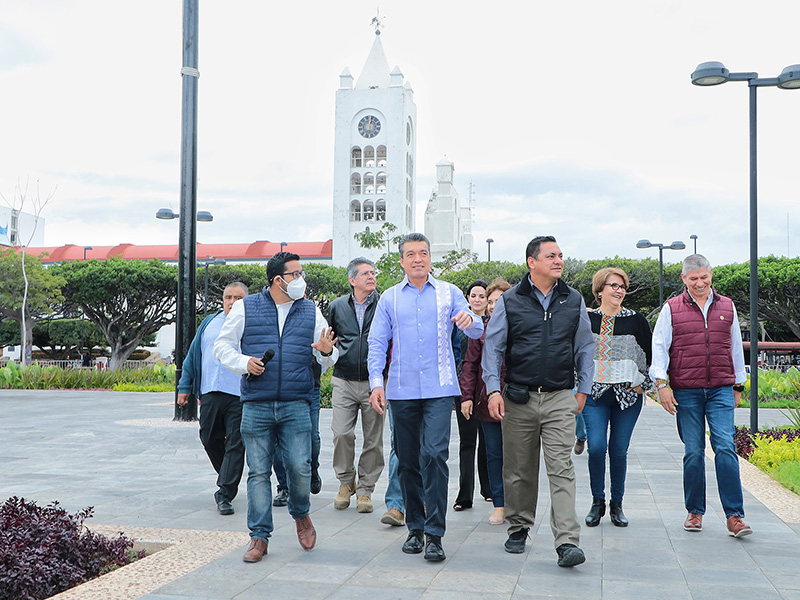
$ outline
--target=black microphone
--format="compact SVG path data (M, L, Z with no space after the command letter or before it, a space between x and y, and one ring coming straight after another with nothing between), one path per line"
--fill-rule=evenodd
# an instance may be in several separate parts
M267 363L274 357L275 353L274 349L267 349L262 356L261 360L265 368ZM256 376L251 373L247 373L246 379L249 383Z

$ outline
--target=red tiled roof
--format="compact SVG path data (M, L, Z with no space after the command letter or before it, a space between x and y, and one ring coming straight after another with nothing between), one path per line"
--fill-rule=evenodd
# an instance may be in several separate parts
M197 259L218 258L234 261L265 262L281 249L281 243L266 241L257 241L250 244L197 244ZM121 256L128 260L146 260L154 258L164 261L178 262L178 245L158 245L140 246L132 244L120 244L115 246L94 246L90 249L85 250L86 259L104 260L114 256ZM69 244L57 247L28 247L25 252L38 256L46 252L44 263L84 260L84 246ZM282 250L297 253L302 260L330 260L332 256L332 239L321 242L288 242Z

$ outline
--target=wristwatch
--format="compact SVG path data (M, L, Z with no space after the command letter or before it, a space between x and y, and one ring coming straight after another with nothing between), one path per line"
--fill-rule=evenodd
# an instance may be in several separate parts
M732 386L733 391L740 392L740 393L744 391L745 387L743 384L737 384Z
M657 385L657 390L659 390L668 387L668 384L666 383L662 383Z

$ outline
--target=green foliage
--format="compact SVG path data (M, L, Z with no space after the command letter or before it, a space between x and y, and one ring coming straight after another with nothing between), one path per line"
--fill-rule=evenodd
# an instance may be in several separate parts
M138 369L98 370L87 368L64 369L56 366L45 367L35 364L24 368L13 362L9 362L6 366L0 369L0 388L11 389L114 389L115 384L135 384L143 386L160 386L168 383L167 389L153 389L152 391L170 391L174 390L175 372L175 365L165 366L159 363ZM124 391L151 391L146 389Z
M366 231L354 234L354 237L362 248L371 249L382 248L385 244L387 253L392 253L391 244L398 244L402 236L398 235L393 235L397 228L395 225L389 222L384 222L378 230L374 232L370 231Z
M436 277L440 278L445 274L452 272L458 271L468 264L475 262L477 259L477 254L466 249L452 250L447 253L441 261L432 263L432 270Z
M102 330L111 349L110 368L115 369L140 345L144 337L155 333L164 326L174 322L177 290L177 268L154 259L149 261L126 260L118 256L104 260L74 261L52 268L67 281L62 291L68 305L80 307L84 314Z
M800 400L800 372L796 367L792 367L785 373L775 370L766 370L759 369L758 374L758 392L759 404L765 401L769 402L779 400L787 400L785 406L793 406L792 400ZM750 398L750 376L744 384L745 388L743 393L743 397Z
M321 408L332 408L332 387L331 380L333 372L333 368L330 368L321 375L320 382L320 402Z
M756 447L749 459L751 463L768 473L772 471L779 465L786 462L796 462L800 461L800 440L789 441L785 435L778 440L755 434L754 441Z
M306 296L317 304L327 319L327 310L330 302L339 297L350 293L351 289L347 277L346 267L337 267L316 263L310 263L303 266L306 276L307 285Z
M773 478L786 488L797 494L800 494L800 462L793 461L789 461L778 464L770 474Z
M175 390L175 382L169 383L115 383L112 388L114 391L137 392L171 392Z
M800 338L800 304L797 300L800 296L800 258L787 258L771 256L758 259L758 281L759 285L758 304L759 318L782 325L791 331L795 339ZM736 302L741 314L749 315L749 284L750 280L749 263L740 263L715 267L713 273L713 282L719 292L730 297Z
M53 312L53 308L59 304L62 300L61 288L65 283L64 279L50 269L45 268L39 257L25 253L25 269L29 287L26 312L33 318ZM21 310L25 285L22 272L22 260L20 255L14 248L6 247L0 250L0 315L19 322L21 318Z
M526 265L521 265L506 261L502 261L480 262L476 261L468 264L461 270L449 272L442 275L441 279L452 283L465 292L469 285L477 280L483 280L490 284L497 277L505 279L513 285L519 282L528 272Z
M262 290L267 284L266 267L262 265L251 264L243 265L214 265L209 267L208 313L211 314L222 308L222 297L225 287L231 283L236 282L244 283L248 288L249 293L256 293ZM203 306L205 282L205 266L197 270L196 281L198 308Z

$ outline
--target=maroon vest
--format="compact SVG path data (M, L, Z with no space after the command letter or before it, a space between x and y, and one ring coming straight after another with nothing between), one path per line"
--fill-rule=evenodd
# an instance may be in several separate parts
M712 290L713 298L705 321L701 309L685 289L681 295L668 300L671 311L673 332L672 341L669 351L669 384L674 389L701 388L711 388L734 385L735 377L731 347L731 326L734 316L733 301L729 298L718 294Z

